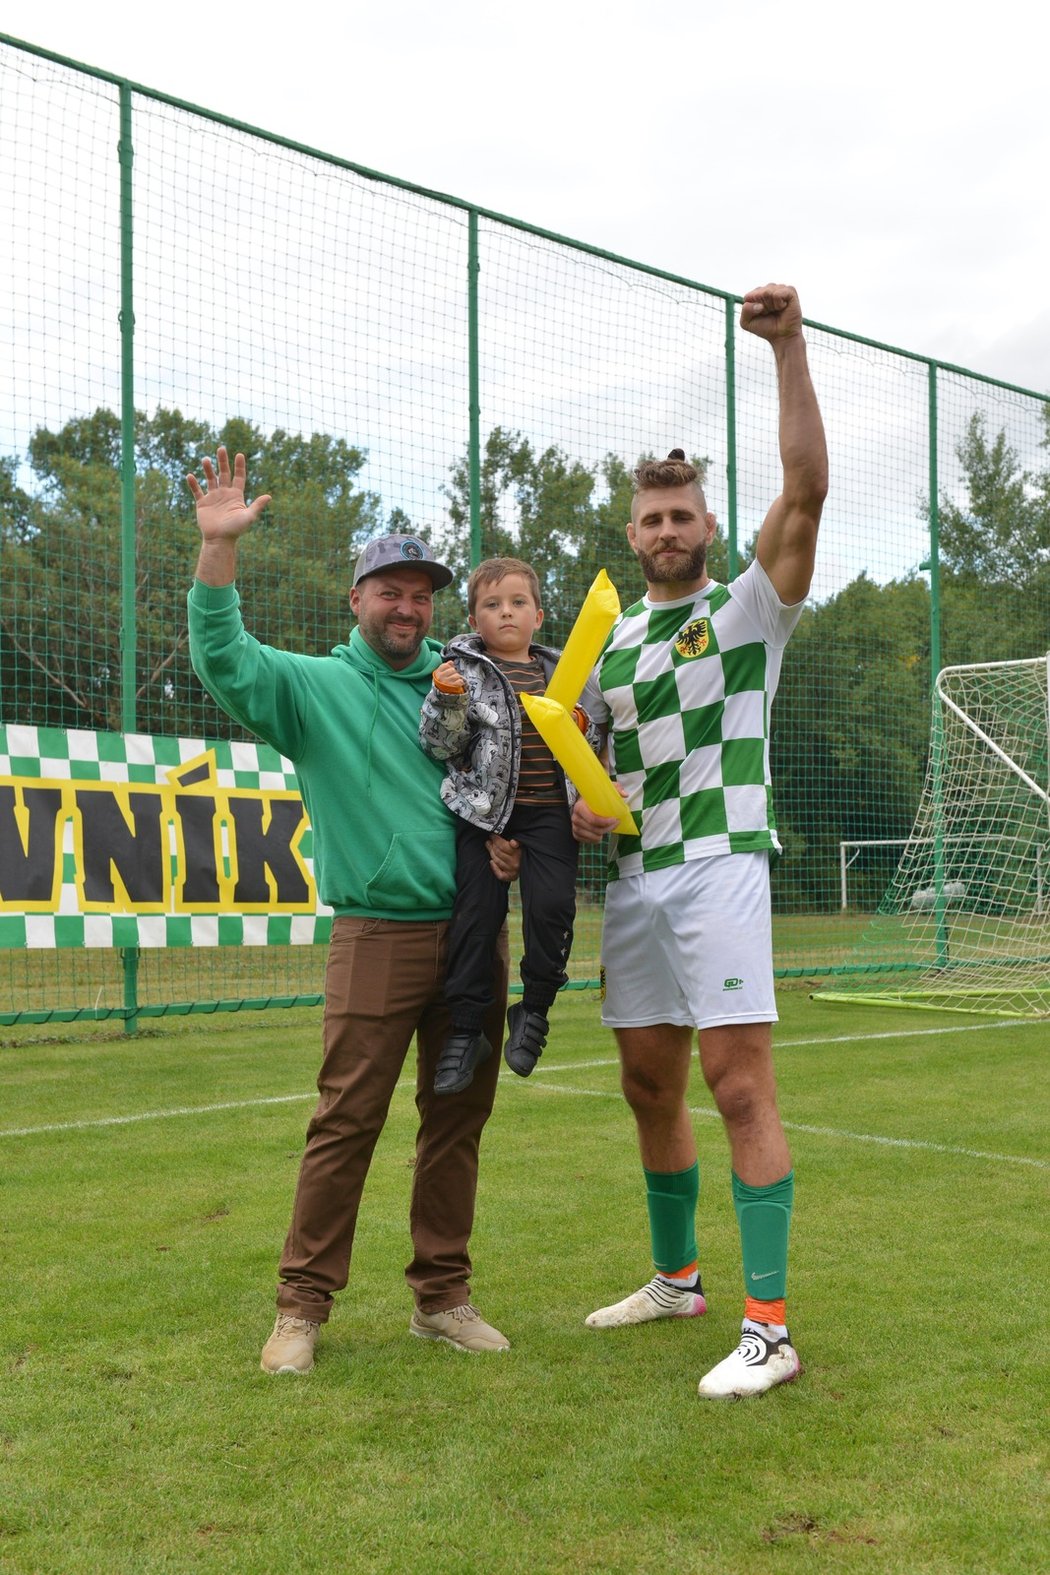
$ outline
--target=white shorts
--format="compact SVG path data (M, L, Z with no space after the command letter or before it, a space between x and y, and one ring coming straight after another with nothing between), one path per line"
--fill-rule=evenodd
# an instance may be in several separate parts
M736 1023L775 1022L768 853L758 852L715 856L610 882L606 890L602 947L602 1022L613 1029L661 1024L706 1028Z

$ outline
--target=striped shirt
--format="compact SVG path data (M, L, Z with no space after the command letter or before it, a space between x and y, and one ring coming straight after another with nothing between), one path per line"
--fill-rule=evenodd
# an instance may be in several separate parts
M520 703L521 693L542 697L546 691L546 679L541 661L537 656L524 661L494 660L519 699L519 718L521 726L521 755L515 804L534 804L565 803L564 782L550 751Z

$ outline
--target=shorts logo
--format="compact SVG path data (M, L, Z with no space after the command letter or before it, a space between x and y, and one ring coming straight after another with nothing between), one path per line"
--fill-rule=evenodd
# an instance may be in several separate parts
M741 978L735 977L727 977L723 983L723 991L734 991L743 988L744 982Z
M707 650L710 640L709 622L706 618L690 621L681 631L675 643L675 649L683 658L694 658L702 655Z
M603 964L600 968L600 1001L604 1003L606 996L606 971Z

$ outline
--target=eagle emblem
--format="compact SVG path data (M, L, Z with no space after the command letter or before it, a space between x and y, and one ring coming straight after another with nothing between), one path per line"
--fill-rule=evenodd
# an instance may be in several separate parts
M675 650L684 658L690 659L703 655L710 642L710 631L707 617L691 621L681 631L675 643Z

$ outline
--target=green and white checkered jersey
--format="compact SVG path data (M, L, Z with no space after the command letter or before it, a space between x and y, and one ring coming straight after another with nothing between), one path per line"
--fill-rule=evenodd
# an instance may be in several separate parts
M640 834L613 837L609 878L638 874L724 853L778 850L768 759L769 710L779 679L782 651L805 605L784 606L757 560L728 587L712 580L701 591L671 602L653 602L648 596L625 611L614 627L595 673L608 712L595 714L610 727L610 763L626 794Z

